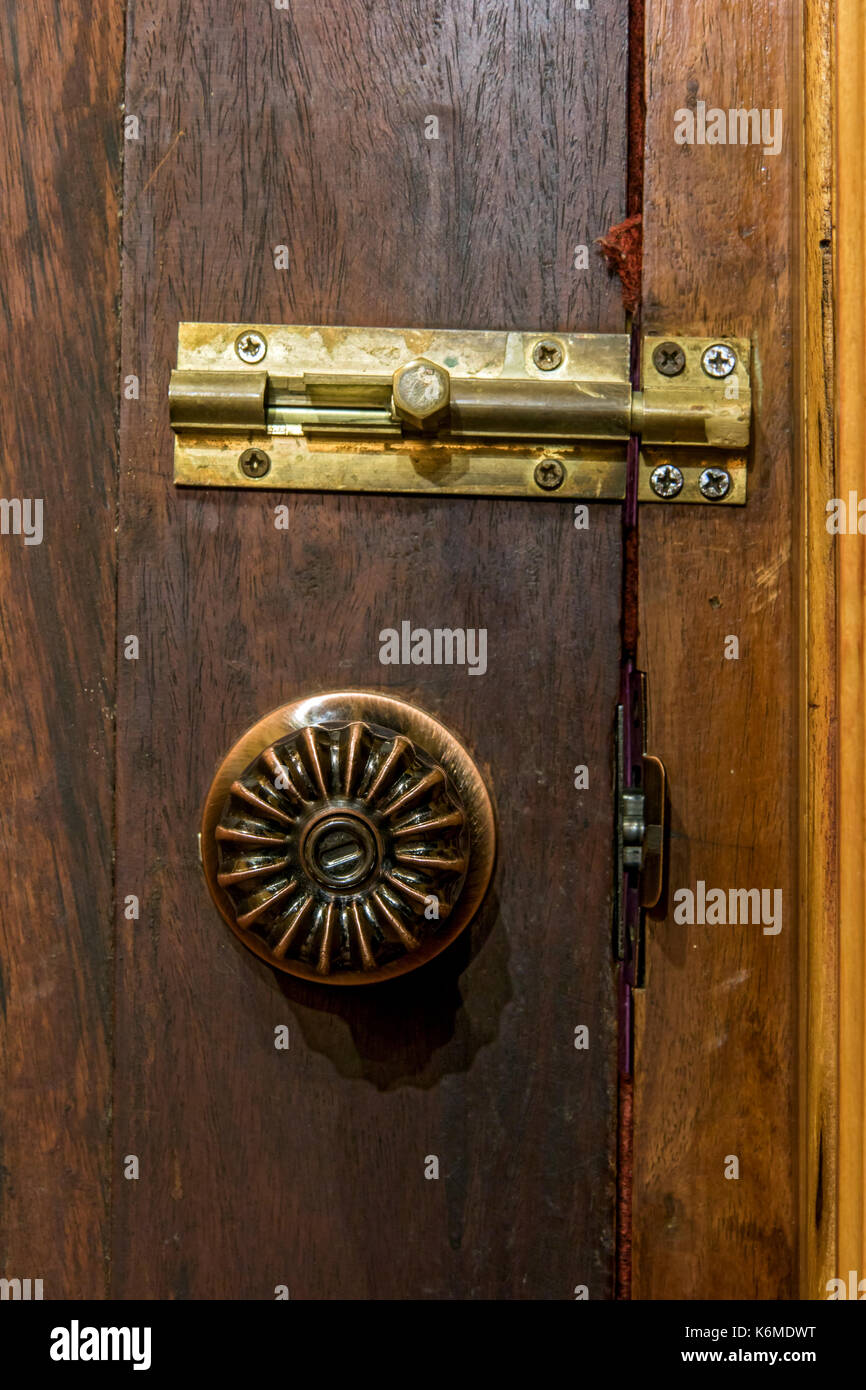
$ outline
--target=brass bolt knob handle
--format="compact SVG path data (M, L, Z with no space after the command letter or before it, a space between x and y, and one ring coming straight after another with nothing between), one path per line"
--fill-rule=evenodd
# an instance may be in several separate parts
M393 406L395 415L414 430L432 433L443 427L448 419L450 399L450 379L448 371L444 367L422 358L396 369L393 379Z
M253 951L284 971L331 983L365 983L402 973L438 953L468 923L488 884L493 858L493 812L479 772L460 743L435 720L402 701L347 692L285 707L262 721L230 753L213 784L205 812L202 841L203 861L211 893L232 928ZM313 703L315 719L304 723L304 711Z

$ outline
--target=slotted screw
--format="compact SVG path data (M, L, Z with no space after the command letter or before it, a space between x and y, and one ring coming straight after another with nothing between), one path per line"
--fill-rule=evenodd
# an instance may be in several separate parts
M736 355L731 347L725 344L714 344L705 350L701 359L701 364L704 371L708 376L718 379L724 378L732 373L736 365Z
M263 450L256 447L246 449L240 456L239 463L241 470L248 478L259 478L267 474L271 465L270 456Z
M246 330L237 337L235 344L235 349L238 356L242 361L248 364L255 364L263 360L267 351L267 342L263 335L255 330Z
M725 469L710 467L702 471L699 480L699 488L702 495L709 500L719 500L725 497L731 488L731 476Z
M672 341L666 341L657 345L653 352L652 360L654 366L659 373L667 377L677 376L683 372L686 362L685 354L680 345Z
M565 480L565 468L558 459L548 458L540 461L534 471L534 478L537 485L544 490L551 491L558 489Z
M654 493L661 498L668 499L675 497L682 489L684 480L681 470L674 465L664 464L654 469L650 477L650 486Z
M535 365L542 371L550 371L560 367L564 359L562 347L553 339L543 339L536 343L533 349L532 358Z

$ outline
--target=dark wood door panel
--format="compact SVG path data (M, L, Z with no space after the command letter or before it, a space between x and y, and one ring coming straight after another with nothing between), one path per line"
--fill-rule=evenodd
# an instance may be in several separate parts
M458 503L461 553L406 573L401 544L410 507L304 498L296 508L299 538L287 555L268 538L253 590L228 584L207 624L193 595L182 631L184 689L166 656L149 655L153 671L129 699L120 794L120 874L124 886L142 883L143 916L123 943L117 1138L126 1152L141 1152L146 1218L119 1196L117 1270L120 1291L176 1293L256 1297L287 1281L297 1296L566 1296L576 1282L607 1292L611 1195L612 1033L609 938L611 804L608 759L615 688L618 536L614 509L599 511L591 546L574 538L568 510L542 508L546 523L528 547L520 504ZM277 979L235 943L209 903L196 860L194 836L202 798L220 753L251 716L298 693L340 686L348 677L361 688L387 688L439 715L462 735L488 773L500 817L500 855L493 893L465 941L408 979L348 992ZM429 613L431 586L448 621L486 614L492 662L485 678L433 667L413 680L378 665L378 630L402 612ZM242 552L267 521L267 504L257 496L208 533L216 573L227 550ZM366 564L363 578L333 562L360 535L375 534L382 555ZM422 529L449 530L451 503L422 503ZM587 761L593 794L573 792L572 766ZM590 1054L574 1051L574 1027L590 1026ZM439 1156L442 1182L424 1181L425 1156ZM214 1258L225 1237L208 1212L234 1228L234 1245ZM514 575L535 562L540 585L517 586ZM275 1052L274 1027L289 1024L290 1051ZM571 617L571 632L550 629L550 609ZM190 500L201 518L226 504ZM507 538L507 564L492 559ZM588 1273L576 1252L594 1254Z
M127 112L139 117L141 141L126 144L123 370L141 375L142 397L123 406L120 524L120 632L140 635L140 659L120 663L117 885L141 900L140 919L119 925L115 1162L138 1155L140 1178L117 1184L114 1296L270 1298L281 1283L299 1298L568 1298L580 1283L596 1298L612 1294L615 1024L610 947L612 734L619 657L620 519L617 507L593 507L588 530L576 530L569 504L174 491L165 399L180 319L622 330L619 296L599 262L577 271L573 254L625 211L625 5L596 4L593 17L545 4L250 6L197 2L177 13L156 2L129 5ZM430 710L465 741L485 771L499 811L499 857L492 890L472 929L439 959L400 981L337 991L274 975L235 941L208 900L195 850L200 808L219 759L243 729L272 707L303 694L348 687L387 690ZM381 665L379 633L402 623L487 629L488 670ZM575 764L589 765L590 791L574 790ZM274 507L289 502L289 530L276 530ZM275 1050L274 1029L288 1024L289 1050ZM589 1051L574 1049L574 1029L589 1027ZM424 1178L427 1157L439 1158L439 1181ZM426 117L439 118L439 140L425 139ZM289 247L289 270L274 265L277 246Z
M0 946L0 1278L25 1281L45 1299L98 1298L105 1292L110 1220L111 949L116 457L115 437L120 269L118 250L119 106L122 95L123 2L102 4L98 22L76 0L50 12L11 0L0 13L0 68L5 96L0 108L4 225L0 248L0 450L4 512L0 548L0 861L3 879Z

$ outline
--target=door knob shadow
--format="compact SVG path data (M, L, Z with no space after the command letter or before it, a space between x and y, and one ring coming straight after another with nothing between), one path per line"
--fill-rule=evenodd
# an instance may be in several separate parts
M329 1058L340 1075L365 1081L382 1091L404 1086L430 1088L444 1075L468 1070L479 1050L494 1040L502 1011L513 995L508 967L508 945L495 894L491 893L470 927L443 953L419 969L389 982L357 987L323 987L274 972L274 981L290 1005L307 1047Z

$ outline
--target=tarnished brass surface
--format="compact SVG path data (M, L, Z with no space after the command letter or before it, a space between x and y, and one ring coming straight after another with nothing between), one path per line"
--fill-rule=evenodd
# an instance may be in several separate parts
M683 337L676 340L685 357L685 368L675 376L664 376L653 364L653 354L656 347L669 339L658 336L647 336L642 341L642 391L636 393L632 408L632 430L641 436L642 444L692 445L713 451L727 449L743 451L748 447L751 410L750 373L750 345L748 340L712 337ZM704 351L722 341L736 352L736 365L728 377L714 379L706 374L700 364Z
M533 359L539 333L255 325L268 342L265 363L244 368L234 347L244 325L180 324L177 369L171 377L172 422L175 429L175 480L179 485L335 491L619 500L624 497L629 392L627 335L553 334L564 360L554 372L538 367ZM418 433L391 411L395 372L422 358L445 369L450 384L447 431ZM266 448L272 464L265 478L251 479L240 472L239 454L257 444ZM241 371L261 379L266 366L264 417L242 398L235 380ZM539 486L534 476L537 465L552 456L563 465L566 480L554 493ZM549 404L570 391L573 417L582 418L586 431L569 433L561 411ZM232 421L221 420L213 401L224 375ZM197 406L196 395L208 375L211 385ZM239 429L243 410L251 412Z
M267 426L266 413L267 372L250 368L246 371L211 373L205 371L173 372L170 382L169 393L171 419L174 429L265 430Z
M671 505L690 503L719 506L745 504L747 496L747 456L744 452L720 453L703 448L660 446L648 446L641 449L638 479L638 501ZM654 469L665 464L674 464L683 474L683 490L673 498L660 499L652 490L649 479ZM723 499L708 503L699 491L699 479L705 468L724 468L729 474L731 481L730 493Z
M720 506L745 501L744 451L748 443L751 406L748 341L722 338L680 338L682 368L668 376L654 366L653 350L663 339L644 339L641 389L631 389L628 335L353 328L312 326L180 324L177 367L170 381L170 408L175 437L175 483L186 486L529 497L539 499L621 500L624 495L628 437L640 433L644 445L689 446L711 452L713 465L725 468L733 450L742 470ZM712 378L701 367L702 352L716 342L732 347L738 360L728 379ZM271 466L259 477L240 467L240 455L254 446L266 450ZM237 350L247 334L266 344L258 361L245 365ZM550 461L565 474L555 490L539 485ZM688 476L678 501L708 502ZM642 485L644 500L661 500Z
M245 478L239 466L239 452L263 440L263 435L245 434L230 441L217 434L197 437L194 443L178 440L175 459L176 481L188 486L285 488L300 491L322 491L532 497L551 499L623 500L625 493L625 446L511 446L487 442L481 447L464 442L445 443L420 437L376 443L370 440L306 439L269 434L263 442L272 461L268 474L260 479ZM555 493L544 491L535 480L535 467L548 457L562 461L567 480Z
M663 887L666 822L666 770L662 761L656 756L643 753L643 782L645 821L646 826L640 877L640 905L645 908L652 908L658 903Z
M489 382L483 379L453 381L451 389L451 429L468 436L496 436L534 439L541 435L555 439L627 440L629 434L631 389L627 383L606 382L602 384L554 379L548 373L542 381L506 379Z
M492 803L478 768L460 741L433 717L395 697L345 690L299 700L271 712L238 740L221 765L207 795L200 840L205 878L217 907L240 940L269 964L303 978L331 984L366 984L399 976L436 956L467 926L485 894L494 865L495 831Z

